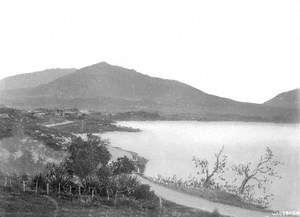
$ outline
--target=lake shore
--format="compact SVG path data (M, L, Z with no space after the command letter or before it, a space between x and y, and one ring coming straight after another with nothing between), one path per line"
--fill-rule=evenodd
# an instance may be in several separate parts
M173 190L193 196L199 197L213 202L216 202L241 208L246 209L263 212L269 213L274 212L258 205L249 203L242 201L242 199L236 195L231 194L223 191L217 191L205 189L185 188L181 186L163 184L158 182L152 178L144 175L144 171L146 167L148 160L138 154L138 153L122 149L122 148L109 145L108 148L111 154L113 159L117 159L117 156L125 155L130 158L133 159L141 165L142 170L139 172L140 176L154 183Z
M262 207L258 205L253 204L242 201L242 199L235 195L222 191L217 191L205 189L199 190L201 189L189 188L185 188L181 186L171 185L161 183L154 180L153 178L145 176L143 173L146 166L148 160L136 153L117 147L109 146L108 148L111 154L113 159L121 155L125 153L126 156L131 158L134 156L135 159L138 159L134 162L139 162L143 169L138 174L145 179L149 181L172 190L193 196L205 199L209 201L223 204L250 210L268 213L272 213L273 211ZM116 149L118 153L114 152Z
M283 178L275 180L269 187L270 192L274 194L274 198L269 209L274 210L299 210L297 181L299 176L298 172L290 175L289 171L297 171L294 163L297 158L299 151L298 141L300 129L298 124L287 124L235 122L224 122L172 121L124 121L117 124L142 129L139 133L130 134L122 132L105 133L102 137L110 140L112 145L118 146L125 150L133 151L148 159L145 176L150 177L155 177L159 174L166 178L175 175L180 178L188 178L189 175L195 174L192 165L192 156L206 157L209 161L213 160L214 153L220 148L220 144L225 144L225 153L230 159L230 165L241 163L254 162L264 153L265 145L270 145L276 157L285 163L278 169ZM291 186L291 188L286 188L287 186Z
M245 202L240 198L236 195L228 193L224 191L211 190L202 188L202 189L191 188L187 188L183 186L179 186L175 184L174 185L166 184L159 182L152 178L147 176L141 175L143 178L149 180L149 181L164 187L183 193L193 196L199 197L210 201L224 204L242 208L245 209L252 210L269 213L274 212L274 211L265 208L258 205Z

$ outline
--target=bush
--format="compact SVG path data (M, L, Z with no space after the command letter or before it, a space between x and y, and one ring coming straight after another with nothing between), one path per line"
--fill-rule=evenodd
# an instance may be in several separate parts
M94 136L88 135L88 140L84 141L79 138L73 141L69 149L70 156L68 160L68 169L76 175L82 180L86 178L86 177L94 172L101 166L106 166L109 161L111 156L104 144L106 143L99 138Z
M156 197L153 191L150 190L150 186L149 185L141 184L137 186L136 187L133 192L132 196L136 199L139 200L143 200L141 199L146 200L144 199L148 200L151 200L155 198L156 198Z
M135 169L135 167L133 161L131 160L126 156L119 158L114 163L113 161L111 166L113 174L116 175L123 174L128 174L132 173Z
M63 164L58 165L54 164L48 164L46 168L47 168L47 172L45 176L46 181L49 183L51 188L55 191L57 191L59 187L59 183L62 191L64 187L68 186L72 177L73 176L70 176L65 165Z
M117 175L110 178L110 181L108 185L109 190L114 196L117 194L121 194L127 196L131 196L134 191L134 190L139 183L138 182L136 178L126 174L120 174L122 175Z
M220 217L220 215L217 209L215 209L210 216L213 217Z
M110 180L110 176L111 178L112 173L109 167L105 166L102 166L97 172L98 181L97 186L98 192L99 192L101 196L107 196L107 190L109 190Z

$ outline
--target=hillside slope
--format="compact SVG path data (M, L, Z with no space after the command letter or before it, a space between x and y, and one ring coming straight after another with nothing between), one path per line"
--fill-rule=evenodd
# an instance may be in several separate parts
M141 110L148 111L156 111L172 117L183 119L220 120L240 120L263 121L282 121L286 122L294 121L296 116L294 111L265 105L238 102L233 100L208 94L193 87L177 81L157 78L148 76L131 70L101 62L78 70L48 83L33 88L9 90L1 93L0 103L11 106L24 107L76 107L82 109L90 109L108 112L133 111Z
M264 104L269 106L287 108L292 109L300 109L300 88L299 88L297 89L296 89L279 94L273 98L266 102Z
M38 86L42 84L46 84L58 78L73 72L77 69L70 68L68 69L49 69L41 71L30 73L20 74L13 76L7 77L1 80L0 81L0 91L21 88L30 88Z

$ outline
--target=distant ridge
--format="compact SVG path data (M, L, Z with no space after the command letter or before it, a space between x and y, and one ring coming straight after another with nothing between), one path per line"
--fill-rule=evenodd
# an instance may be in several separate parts
M293 109L299 109L300 111L300 88L285 92L279 94L273 98L265 102L264 104L269 106L286 108Z
M154 111L172 118L179 119L189 119L219 121L223 120L230 121L254 121L289 122L297 122L299 118L298 114L295 110L288 108L280 108L266 104L257 104L240 102L206 93L193 87L178 81L158 78L142 74L133 70L117 66L111 65L105 62L102 62L82 68L53 80L34 87L19 89L12 89L0 92L0 103L11 106L26 108L43 107L53 108L58 107L76 107L80 109L87 109L108 112L141 111Z
M4 78L4 79L0 80L0 90L8 90L20 88L30 88L35 87L39 85L48 83L58 78L73 72L77 69L72 68L62 69L58 68L56 69L49 69L41 71L29 73L20 74Z

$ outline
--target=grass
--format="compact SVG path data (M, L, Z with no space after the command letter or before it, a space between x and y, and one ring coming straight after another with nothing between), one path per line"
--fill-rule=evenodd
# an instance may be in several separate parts
M102 216L109 217L154 217L158 216L165 217L217 217L221 215L214 213L210 213L194 209L181 206L167 201L163 201L161 209L156 208L148 209L144 209L132 206L128 203L121 203L116 207L112 206L110 201L100 200L87 204L82 203L81 201L75 198L72 200L67 200L55 195L51 195L51 198L59 205L57 210L55 203L42 195L28 192L11 192L6 188L0 186L0 216L18 217L22 216L23 217L52 217L56 213L58 217L87 217L85 216L94 217ZM131 203L139 203L139 201L131 201Z
M6 188L1 188L0 191L0 216L8 216L12 217L27 216L52 216L52 214L55 208L54 204L46 198L40 195L35 195L34 193L26 192L10 192L5 189Z

